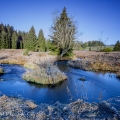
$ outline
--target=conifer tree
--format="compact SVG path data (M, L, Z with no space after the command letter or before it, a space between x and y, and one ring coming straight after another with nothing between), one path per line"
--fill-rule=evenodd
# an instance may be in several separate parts
M23 49L27 49L27 44L28 38L27 40L28 36L28 33L24 32L23 31L21 35L22 37Z
M56 20L53 21L53 26L51 28L51 34L50 36L53 41L53 42L56 46L59 51L59 53L61 57L67 53L68 52L72 52L72 51L74 44L75 36L77 32L76 33L76 28L75 24L72 20L72 19L69 18L66 11L66 8L64 7L61 14L60 13L60 17L56 17Z
M47 41L46 39L46 51L52 50L52 42L49 38Z
M2 49L2 25L0 23L0 49Z
M39 51L43 51L44 52L46 47L45 46L45 40L43 31L42 28L39 32L38 36L37 49Z
M11 43L12 31L10 25L8 23L7 28L7 37L8 41L7 39L8 44L7 48L11 49L9 48L11 48Z
M35 51L36 41L37 43L36 39L37 41L36 37L35 30L33 26L32 26L27 37L30 39L27 41L27 49L30 50Z
M12 35L12 49L16 49L17 47L17 43L18 37L16 31L14 31Z
M22 32L19 30L17 34L18 35L17 48L22 49L23 48L22 39Z
M118 40L115 45L113 49L113 51L120 51L120 44L119 40Z
M1 33L1 48L7 48L7 34L4 28L3 29Z

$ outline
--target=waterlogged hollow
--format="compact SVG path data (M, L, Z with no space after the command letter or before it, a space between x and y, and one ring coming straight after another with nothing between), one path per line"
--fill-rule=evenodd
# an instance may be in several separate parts
M79 98L84 100L88 102L97 102L111 98L115 97L120 96L120 88L119 90L120 84L120 80L116 78L116 74L108 72L105 73L101 72L97 72L85 71L77 69L72 68L67 66L67 61L64 61L60 62L55 63L58 65L59 69L63 71L67 75L68 79L65 81L55 86L45 86L33 84L31 84L22 79L22 75L25 73L26 69L21 66L17 65L9 65L7 64L1 65L7 73L1 76L0 77L0 89L1 93L5 94L9 96L20 97L27 99L30 99L34 101L38 104L43 103L47 103L52 104L58 101L62 103L68 103L72 101L70 100L75 100ZM86 80L84 81L80 80L80 78L84 78Z

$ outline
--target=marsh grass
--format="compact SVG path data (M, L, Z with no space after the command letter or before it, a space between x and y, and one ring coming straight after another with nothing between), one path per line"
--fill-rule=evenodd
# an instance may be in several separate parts
M23 77L23 79L25 79L29 82L31 82L39 84L48 84L46 85L51 84L53 85L58 83L66 79L67 77L64 73L60 71L56 65L53 64L55 63L49 60L48 61L46 60L40 60L36 62L33 63L37 66L36 67L34 70L30 70L26 73L25 74Z

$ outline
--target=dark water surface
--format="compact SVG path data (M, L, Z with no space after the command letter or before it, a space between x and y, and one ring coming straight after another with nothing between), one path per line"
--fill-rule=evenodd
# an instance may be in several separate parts
M24 80L23 81L22 76L25 72L25 68L21 67L23 66L15 65L7 65L9 64L0 65L1 66L4 68L7 73L1 76L0 77L0 89L1 93L5 94L9 96L20 97L33 100L34 101L39 104L42 103L47 103L51 104L56 102L58 101L62 103L68 103L72 100L70 99L74 99L74 100L79 98L89 102L98 102L102 100L107 100L107 99L115 97L120 96L120 80L115 77L116 76L114 73L106 72L107 73L100 72L82 71L84 70L75 69L67 66L67 62L63 61L61 62L57 62L58 67L68 76L68 79L60 84L55 86L48 86L36 85L28 83ZM78 79L82 77L84 77L86 81L82 81Z

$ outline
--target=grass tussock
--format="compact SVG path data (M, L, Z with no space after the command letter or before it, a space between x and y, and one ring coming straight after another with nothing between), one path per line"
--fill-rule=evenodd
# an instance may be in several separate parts
M31 70L27 71L23 77L23 79L28 80L26 81L31 82L39 84L45 84L43 85L48 84L56 84L66 79L67 78L65 74L58 69L58 67L51 62L50 61L46 61L42 62L44 61L39 61L38 63L34 63L35 66L37 66L33 69L35 70Z

